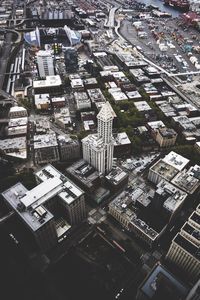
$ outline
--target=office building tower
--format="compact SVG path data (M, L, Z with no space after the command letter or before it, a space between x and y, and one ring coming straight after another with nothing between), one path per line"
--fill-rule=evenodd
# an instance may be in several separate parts
M193 283L199 279L200 275L200 217L200 204L195 211L191 215L188 220L183 226L178 234L174 238L167 254L166 259L177 267L187 279Z
M41 50L37 52L37 60L38 70L40 78L45 78L47 76L51 76L55 75L54 64L53 58L51 52L52 51L45 50Z
M97 116L98 123L98 127L97 134L92 134L88 136L82 140L83 152L83 159L85 160L95 168L96 168L99 173L103 174L107 173L112 169L113 163L114 139L112 133L112 126L114 117L116 117L115 113L112 108L109 102L106 102L102 107L100 111Z
M19 182L2 193L2 195L6 203L12 209L28 230L30 234L30 237L34 238L40 250L44 252L56 245L60 237L68 232L71 227L80 223L86 216L85 200L83 191L79 188L70 180L61 173L55 168L49 164L50 165L45 166L35 173L37 185L32 190L27 190L23 184Z

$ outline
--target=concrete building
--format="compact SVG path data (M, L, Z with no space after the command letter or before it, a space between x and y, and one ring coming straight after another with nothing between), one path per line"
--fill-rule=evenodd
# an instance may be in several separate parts
M186 167L189 162L189 160L178 154L172 151L171 152L162 159L161 159L154 164L149 170L148 177L149 180L157 185L162 179L164 179L168 181L170 181L181 171Z
M156 264L152 270L141 284L138 289L136 297L136 300L162 299L184 300L187 295L189 288L184 284L177 278L172 274L163 266L159 263L157 264Z
M124 187L128 184L128 177L129 177L127 173L122 170L122 169L118 167L114 167L111 172L105 177L106 179L107 184L109 189L114 192L123 188Z
M164 180L160 181L156 188L156 189L155 195L152 201L152 206L154 206L155 210L157 210L166 221L169 222L175 217L180 210L184 202L188 195L187 193L176 187L172 184Z
M26 159L27 157L27 144L26 137L16 137L16 138L0 140L0 149L6 156L15 158Z
M45 78L47 76L54 76L55 74L54 66L54 62L51 51L47 50L39 50L37 53L36 58L37 56L37 62L38 70L40 78Z
M57 240L54 218L52 214L41 204L34 206L31 201L35 197L36 200L42 200L41 203L43 202L44 197L44 193L54 194L58 182L54 180L53 182L51 179L51 185L49 181L44 185L37 187L29 191L20 183L18 183L2 193L3 196L7 203L15 212L28 228L35 240L41 250L45 251L52 247L56 244ZM24 202L25 199L26 201L28 196L30 200L30 205L28 205L28 202Z
M58 95L62 94L63 89L62 87L62 83L61 79L59 75L54 75L56 76L46 76L46 79L40 80L34 80L33 83L34 94L46 94L48 93L52 95Z
M53 133L48 133L50 134L39 135L35 135L34 138L34 159L36 164L40 164L44 163L53 162L59 161L60 157L59 156L58 143L56 137L57 136Z
M99 88L94 88L96 89L92 88L94 89L88 89L87 92L92 103L92 106L98 110L99 111L104 103L106 102L106 100L102 92Z
M200 238L199 240L200 234L200 204L196 209L191 215L188 220L183 226L178 234L174 238L168 251L166 258L171 264L175 265L178 270L185 276L183 277L194 284L200 277Z
M28 117L22 117L16 118L9 119L8 128L8 135L9 137L26 136L27 132Z
M80 144L78 140L77 139L73 139L66 135L59 135L57 138L58 143L58 147L61 161L72 161L76 159L79 159L81 155L80 150Z
M102 174L107 173L112 169L113 163L114 141L112 134L112 126L113 120L116 116L109 102L106 102L102 107L97 117L98 123L98 129L97 134L89 135L82 140L83 152L83 159L85 160L95 168Z
M120 133L116 133L118 134L114 135L114 157L119 158L117 157L128 156L132 153L131 152L132 147L131 142L126 132L122 132Z
M70 126L72 125L72 122L69 110L69 108L61 108L59 112L55 112L54 114L55 122L58 126L65 130Z
M14 107L11 107L8 115L10 119L27 117L28 116L27 111L24 107L16 106L12 106Z
M143 186L137 186L129 193L128 191L124 191L112 201L109 205L109 213L125 228L129 231L133 232L136 236L144 241L151 247L157 240L160 234L150 226L143 220L138 217L136 211L136 205L135 207L136 202L140 203L143 207L148 207L151 202L152 193L147 189Z
M75 102L76 100L77 109L80 110L91 108L91 102L89 98L88 97L87 93L83 92L75 92L74 94Z
M85 200L84 196L84 192L78 187L69 179L52 166L51 165L47 165L35 173L37 183L38 182L45 182L52 178L58 178L61 180L62 188L58 194L58 199L63 209L64 207L66 214L67 212L67 219L71 226L72 225L77 224L81 222L86 216ZM50 208L53 204L49 202L49 206Z
M88 193L94 193L97 188L100 184L100 180L98 172L90 165L85 161L82 159L74 163L69 167L66 170L66 171L70 178L72 178L82 189Z
M57 222L58 218L54 216L54 208L61 207L66 218L66 222L69 222L71 226L80 223L86 216L84 193L71 181L52 166L51 165L47 165L35 173L36 179L38 185L31 190L27 190L21 183L18 183L2 193L3 196L6 202L15 212L24 223L29 230L41 250L45 251L53 247L57 242L61 232L64 233L64 230L60 227L60 223ZM67 230L70 226L66 226Z
M177 134L173 129L165 127L163 128L159 128L156 132L156 138L155 138L157 143L158 143L161 148L165 148L170 147L176 144Z
M186 298L186 300L200 300L200 279L199 279L192 288Z
M192 194L196 192L200 185L200 166L196 165L187 170L185 169L183 170L175 176L171 182L182 190L188 193L188 194Z
M37 94L34 96L34 100L35 106L37 110L46 110L50 109L51 105L50 96L47 92L46 94Z

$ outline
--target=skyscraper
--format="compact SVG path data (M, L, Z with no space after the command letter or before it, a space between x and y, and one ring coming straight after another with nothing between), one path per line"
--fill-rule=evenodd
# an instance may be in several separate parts
M112 169L113 162L114 140L112 134L112 126L114 117L116 117L115 113L112 108L109 102L106 102L102 107L97 117L98 123L98 127L97 134L92 134L88 136L82 140L83 152L83 159L85 160L98 170L98 172L102 174L107 173Z
M51 76L55 75L54 65L53 58L51 52L52 51L46 50L39 50L37 54L37 62L39 75L41 78L45 78L47 76Z
M184 274L185 278L189 279L193 283L199 279L200 275L200 204L195 211L191 215L186 223L182 227L179 233L173 239L170 247L166 256L166 259L173 264Z

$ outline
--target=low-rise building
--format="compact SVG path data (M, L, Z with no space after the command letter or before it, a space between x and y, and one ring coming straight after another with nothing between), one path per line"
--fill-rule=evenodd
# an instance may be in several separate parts
M40 164L59 161L60 158L59 157L58 144L56 136L54 133L50 134L39 135L35 135L34 138L34 157L35 163Z
M177 134L174 129L169 128L165 127L164 128L160 128L156 130L156 136L155 138L158 143L160 147L164 148L174 146L176 142L177 136Z
M192 194L199 188L200 184L200 166L196 165L187 170L185 169L180 172L175 176L171 182L182 190L188 193L188 194Z
M70 178L71 178L86 192L94 195L95 190L97 189L100 184L100 178L98 172L90 165L85 161L82 159L76 162L66 169L66 171Z
M63 107L67 104L66 103L65 97L61 96L63 97L52 97L51 100L51 104L53 108L58 108Z
M172 184L164 180L160 181L156 188L155 196L153 200L152 199L152 204L157 211L160 211L161 215L167 220L167 222L171 221L177 214L180 210L184 202L188 195L188 194Z
M96 78L88 78L84 80L84 85L86 89L94 89L98 87L98 83Z
M107 91L111 94L111 95L113 99L116 104L120 101L128 100L128 98L124 92L122 92L121 88L112 88Z
M79 140L70 138L70 136L64 135L60 135L57 137L59 152L61 161L72 161L76 159L79 159L81 155L80 146Z
M94 89L88 89L87 92L92 103L92 106L99 111L104 103L106 102L106 100L101 90L102 89L96 88Z
M126 132L121 132L123 133L118 133L115 135L114 133L114 157L130 156L131 152L132 147L131 142Z
M84 130L87 131L92 130L96 128L96 113L93 111L88 111L84 112L81 112L81 121L83 122Z
M10 119L19 118L27 117L28 116L27 111L24 107L16 106L14 106L10 108L9 113L8 115Z
M72 122L69 110L68 108L61 108L59 112L55 112L54 115L55 123L60 127L65 130L70 126L72 125Z
M143 207L148 207L151 202L152 193L150 188L145 185L139 185L141 186L136 185L135 188L125 190L118 196L109 204L109 213L124 227L129 231L133 232L137 237L143 240L151 247L157 240L160 234L144 221L137 216L137 211L136 206L138 201Z
M42 119L36 119L38 120L34 121L35 131L36 134L38 135L42 134L46 134L50 132L50 122L46 120Z
M176 175L186 167L189 162L189 160L178 154L172 151L170 153L163 158L158 161L149 169L148 178L149 180L157 185L162 179L164 179L170 182Z
M16 138L0 140L0 150L6 155L10 157L24 159L28 158L27 157L27 144L26 137L16 137Z
M91 102L86 92L75 92L74 95L78 111L79 110L81 110L91 108Z
M75 78L71 79L71 87L73 91L77 91L77 92L79 91L80 92L84 91L84 87L83 80L80 78Z
M42 80L34 80L33 83L34 94L41 94L48 93L52 95L58 95L62 94L63 91L61 78L60 75L55 75L53 76L46 76L46 79Z
M121 168L117 167L115 168L113 168L113 169L106 177L105 176L108 187L111 191L116 192L116 191L121 189L127 185L128 183L128 177L129 177L127 173L122 170Z
M34 97L34 101L36 109L41 110L46 110L50 109L51 105L50 96L47 92L46 94L36 94Z
M23 117L15 118L17 117L10 119L9 118L8 129L8 136L12 136L14 137L21 136L25 136L27 133L27 131L28 117Z

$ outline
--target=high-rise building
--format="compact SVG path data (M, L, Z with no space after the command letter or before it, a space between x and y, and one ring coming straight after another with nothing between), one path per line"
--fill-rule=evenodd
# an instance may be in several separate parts
M163 299L180 300L184 300L188 292L188 287L183 283L176 277L175 278L174 274L170 273L168 269L159 263L155 265L151 271L140 285L138 289L136 299L139 300L148 300L152 299L157 300Z
M177 267L185 276L189 280L193 282L193 283L199 279L200 275L200 238L199 240L200 234L200 204L195 211L191 215L188 220L183 226L178 234L173 238L171 245L167 254L166 259Z
M70 72L74 72L77 71L78 67L78 55L76 49L75 49L71 47L69 47L69 49L68 47L64 53L65 62L66 70L66 71Z
M92 134L88 136L82 140L83 152L83 159L85 160L95 168L102 174L107 173L112 169L113 163L114 139L112 133L112 128L113 120L116 115L111 106L109 102L106 102L102 107L97 117L98 123L98 129L97 134Z
M35 241L41 250L45 251L53 247L57 242L61 235L66 234L69 228L82 222L86 215L84 192L55 168L49 164L49 165L43 167L35 173L36 181L39 184L30 190L29 190L20 182L11 187L2 193L5 203L11 208L29 231L30 235Z
M37 60L38 70L40 78L45 78L47 76L51 76L55 75L54 64L53 58L51 52L52 51L45 50L41 50L37 52Z

